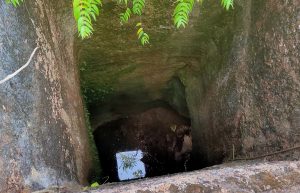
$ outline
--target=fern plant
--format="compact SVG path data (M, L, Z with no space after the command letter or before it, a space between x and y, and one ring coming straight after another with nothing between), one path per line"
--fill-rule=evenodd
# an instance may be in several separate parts
M127 7L126 11L125 12L120 14L120 20L121 22L119 23L124 24L122 23L127 23L130 17L132 12L131 12L130 8Z
M100 15L99 14L99 10L98 6L100 6L102 5L101 0L73 0L73 11L75 19L76 20L79 34L82 39L89 37L92 33L93 29L92 24L92 19L96 20L96 16Z
M95 21L100 12L99 7L103 6L101 0L73 0L73 11L74 15L77 25L79 36L84 39L92 35L93 30L92 21ZM173 21L176 28L185 27L188 25L189 20L189 16L192 11L194 6L195 0L178 0L176 2L177 4L174 10L173 17ZM127 23L132 14L132 13L136 15L141 16L144 8L145 8L145 4L146 0L116 0L120 4L125 4L126 8L125 12L120 14L121 24ZM140 22L135 26L139 27L137 32L138 38L142 45L149 44L149 34L145 33ZM221 5L227 10L233 7L233 0L221 0ZM4 0L8 3L12 3L15 7L20 5L24 0ZM196 0L197 2L201 4L203 0ZM129 4L131 4L132 8L129 7Z
M232 8L233 6L233 0L221 0L221 3L223 7L227 10L229 10L231 6Z
M138 15L142 15L143 8L145 7L145 0L133 0L133 5L132 9L134 14Z
M142 23L138 23L137 22L136 27L140 27L139 28L137 32L138 39L139 39L141 44L144 46L145 44L149 44L149 39L150 39L148 34L144 32L143 28L142 27Z
M194 4L194 0L177 0L178 3L174 10L173 16L174 24L177 28L184 27L188 24L189 19L189 15L191 12L193 8Z
M190 13L192 12L195 1L193 0L177 0L177 4L174 10L173 17L174 24L177 28L184 27L188 24L189 18ZM231 9L229 8L232 7L233 7L233 0L221 0L221 5L227 10ZM197 0L197 2L202 3L203 0Z
M125 4L127 7L128 3L128 0L118 0L118 3L121 4Z
M20 5L21 2L23 2L23 0L6 0L6 3L10 3L14 5L15 7Z

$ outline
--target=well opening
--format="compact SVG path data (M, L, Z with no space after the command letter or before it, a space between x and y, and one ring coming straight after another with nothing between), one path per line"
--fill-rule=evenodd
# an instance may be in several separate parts
M190 124L190 120L187 118L182 116L168 105L153 107L142 112L131 114L125 117L119 118L101 125L94 132L94 137L98 150L102 166L104 176L110 176L110 181L120 181L120 171L118 171L122 166L117 164L116 154L120 152L135 151L140 150L143 155L140 160L144 163L146 172L145 177L150 177L173 173L191 170L192 166L191 165L192 161L190 156L192 149L192 138ZM131 167L126 168L130 172Z
M119 17L115 17L116 5L108 2L104 7L106 16L110 20L102 20L95 23L95 32L90 39L76 42L81 73L81 82L82 90L90 116L91 130L97 147L104 180L109 175L109 181L119 181L117 168L118 166L117 153L123 152L134 151L137 157L141 157L139 151L144 152L141 160L145 165L146 177L168 174L193 170L221 163L225 153L222 148L224 136L216 131L211 132L212 125L210 109L206 107L205 101L209 101L210 93L214 87L213 83L224 66L229 52L227 48L231 45L232 39L231 27L233 23L233 16L227 13L220 8L218 12L203 12L204 16L199 21L200 10L195 8L195 16L191 17L191 26L181 31L177 30L169 30L163 26L173 26L168 15L164 18L152 18L148 29L151 36L151 46L141 47L135 37L125 38L131 34L136 35L134 29L109 25L112 21L119 22ZM165 10L164 13L171 13L169 7L164 7L163 2L159 1L154 4L148 4L155 10ZM183 134L176 136L176 130L184 130ZM215 1L210 6L220 7ZM190 140L193 148L189 148L187 144ZM215 143L209 139L217 139ZM181 151L183 146L187 150ZM225 21L220 24L219 20Z

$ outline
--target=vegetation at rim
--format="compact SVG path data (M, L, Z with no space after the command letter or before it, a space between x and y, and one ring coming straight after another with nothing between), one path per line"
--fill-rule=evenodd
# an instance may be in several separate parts
M100 13L102 5L102 0L73 0L73 11L76 22L79 35L82 39L90 37L93 31L93 27L92 22L96 20ZM185 27L188 25L189 20L189 16L193 9L195 2L202 4L203 0L176 0L176 5L173 14L173 21L176 28ZM146 0L116 0L118 4L124 5L125 8L123 13L120 13L120 25L127 23L132 15L141 16L146 6ZM149 43L149 35L145 32L141 22L135 25L138 27L137 36L141 44L144 45ZM221 0L221 4L225 9L229 10L233 5L233 0ZM15 6L19 6L24 0L6 0L7 3L11 3Z

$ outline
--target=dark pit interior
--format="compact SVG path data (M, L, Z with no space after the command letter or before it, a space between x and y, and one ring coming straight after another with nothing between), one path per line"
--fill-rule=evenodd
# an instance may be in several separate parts
M151 45L143 47L138 44L135 29L124 26L119 26L119 6L112 2L104 4L104 16L110 20L100 20L95 23L95 32L91 38L83 41L78 41L75 46L78 51L78 62L80 66L80 74L82 91L89 114L91 128L98 153L102 172L100 176L111 181L119 181L117 154L122 152L135 151L137 156L141 150L143 154L141 160L145 167L146 173L145 177L150 177L193 170L221 163L226 155L231 153L232 140L227 140L226 136L239 138L230 134L223 125L219 125L212 118L219 116L219 111L211 111L210 106L216 104L212 101L215 97L213 91L215 87L214 82L225 66L228 56L232 40L233 15L226 12L219 6L218 2L207 2L209 6L219 9L219 12L204 11L200 21L200 10L195 8L195 16L191 17L190 24L186 29L178 30L171 30L173 25L170 19L172 15L172 9L162 1L151 2L147 5L155 17L150 18L147 29L151 35ZM155 13L158 9L163 14L163 18ZM110 25L113 21L117 25ZM227 96L225 92L221 95ZM234 143L238 143L237 139Z
M192 148L192 138L190 124L190 120L187 118L182 116L169 106L165 105L151 108L139 113L129 115L106 123L98 127L94 133L94 137L97 147L102 166L102 171L104 176L109 176L110 181L119 181L116 159L116 153L121 152L139 150L143 151L143 157L141 160L145 165L146 173L146 177L150 177L190 170L194 167L191 166L192 161L190 155Z

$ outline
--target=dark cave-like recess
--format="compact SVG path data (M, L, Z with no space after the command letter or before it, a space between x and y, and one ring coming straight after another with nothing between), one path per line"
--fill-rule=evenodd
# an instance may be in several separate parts
M120 152L141 150L143 153L143 158L140 160L144 163L146 172L146 177L151 177L187 171L203 168L201 164L193 162L193 157L191 157L192 145L192 138L189 118L184 117L170 107L165 105L166 106L154 107L139 113L129 115L125 117L105 123L98 127L94 132L94 138L98 151L102 170L102 174L105 178L109 176L109 181L119 181L117 166L116 153Z

